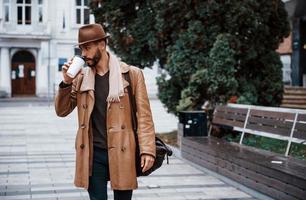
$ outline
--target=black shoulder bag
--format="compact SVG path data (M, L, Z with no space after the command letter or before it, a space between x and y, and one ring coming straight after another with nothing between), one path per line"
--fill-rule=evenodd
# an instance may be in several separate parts
M147 176L157 169L160 168L165 158L166 155L167 159L167 164L169 164L168 157L172 155L172 151L160 138L156 137L155 136L156 152L156 156L155 161L152 167L148 170L144 172L142 172L141 163L141 158L138 139L137 128L138 124L137 123L137 118L136 114L137 110L135 97L133 93L132 92L131 81L129 73L125 73L124 75L126 80L129 82L129 86L127 87L129 96L129 99L131 110L132 125L135 139L136 148L135 157L136 171L137 177L142 176Z

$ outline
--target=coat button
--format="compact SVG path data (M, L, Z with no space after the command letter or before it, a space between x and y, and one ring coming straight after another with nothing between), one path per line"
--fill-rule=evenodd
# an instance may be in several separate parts
M82 149L84 149L85 145L83 144L81 144L80 147Z
M124 105L120 104L119 108L122 109L124 108Z
M122 124L121 129L125 129L125 125L123 125Z
M87 126L84 124L82 124L81 127L83 129Z
M86 109L87 109L88 105L87 104L83 104L83 108Z

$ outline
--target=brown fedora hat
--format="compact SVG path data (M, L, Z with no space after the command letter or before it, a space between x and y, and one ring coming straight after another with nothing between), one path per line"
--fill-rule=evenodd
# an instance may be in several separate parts
M86 43L95 41L107 38L110 36L108 35L106 35L104 30L102 26L99 24L90 24L88 25L83 26L79 29L78 38L78 45L81 45Z

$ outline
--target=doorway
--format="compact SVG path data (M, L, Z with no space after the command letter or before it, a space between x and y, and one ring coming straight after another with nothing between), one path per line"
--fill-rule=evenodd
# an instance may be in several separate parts
M301 74L302 84L305 88L306 86L306 20L301 19L300 26L300 44L300 71L303 73Z
M33 55L33 54L28 51L24 50L22 50L15 53L12 58L11 76L12 86L12 96L35 96L36 87L35 82L36 71L35 70L35 59Z

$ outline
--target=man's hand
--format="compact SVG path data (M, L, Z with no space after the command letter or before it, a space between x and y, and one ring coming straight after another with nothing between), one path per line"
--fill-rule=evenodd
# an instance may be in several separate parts
M142 172L144 172L148 170L153 166L155 159L153 156L146 154L142 154L141 157L141 162Z
M72 60L74 59L72 59L66 63L65 62L63 66L62 66L63 82L66 84L71 84L74 79L75 78L72 78L67 75L67 71L72 63ZM80 71L75 77L76 79L77 75L82 71L80 69Z

